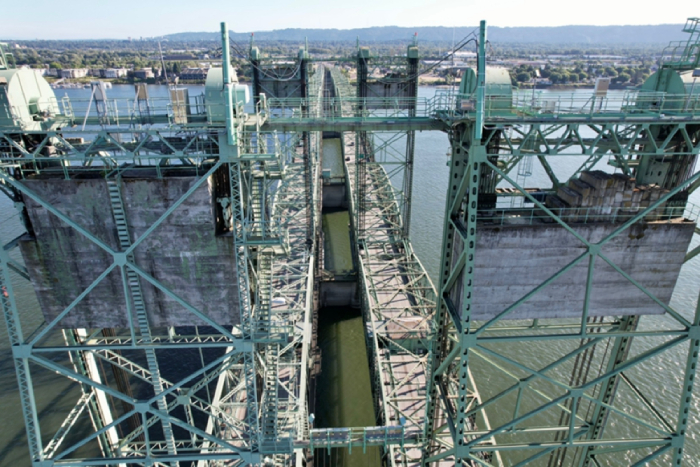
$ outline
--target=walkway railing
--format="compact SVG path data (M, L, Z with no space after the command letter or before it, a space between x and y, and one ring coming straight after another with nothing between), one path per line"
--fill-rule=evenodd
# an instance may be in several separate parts
M594 92L565 92L534 90L513 90L512 95L486 96L484 112L486 118L526 119L534 117L627 115L632 116L670 116L674 115L693 116L700 114L700 94L681 95L633 90L621 92L611 91L605 96L596 96ZM467 118L476 111L476 94L460 94L453 89L445 90L439 89L432 98L406 98L376 97L360 98L345 95L329 98L290 98L261 100L253 112L264 118L298 121L323 118L325 122L343 116L363 119L380 118L408 118L408 108L415 106L415 118ZM176 102L167 97L139 100L135 98L115 98L97 102L92 99L59 98L47 103L47 118L65 119L72 125L91 125L120 126L157 124L171 126L211 124L210 118L225 115L223 103L212 104L204 101L204 95L190 97L187 102ZM6 107L3 112L19 122L18 109ZM242 117L244 108L240 103L236 109L236 115ZM353 90L345 84L343 91L348 94ZM337 112L326 112L324 117L323 109L334 108Z
M512 95L486 96L484 112L486 118L526 119L536 117L579 116L670 116L674 115L693 116L700 114L700 95L680 95L632 90L621 92L613 92L606 96L597 96L592 92L558 92L514 90ZM266 112L271 119L282 119L294 121L303 121L303 109L309 109L311 115L319 115L321 107L343 109L333 114L365 120L374 119L408 118L408 108L415 105L417 118L456 118L465 117L476 112L476 99L474 94L462 94L449 90L438 90L433 98L340 97L317 99L288 98L268 100ZM332 121L340 117L325 116L324 121Z
M41 117L67 122L71 125L86 126L122 126L155 124L173 126L182 126L188 124L215 124L210 118L217 118L223 127L226 108L224 103L206 103L203 95L189 96L188 101L177 101L168 97L154 97L146 99L138 99L134 97L109 98L105 100L96 100L92 98L71 98L67 96L47 99L40 103L40 108L45 109ZM0 106L0 113L10 116L15 126L21 126L28 116L22 114L20 107L10 106ZM236 118L240 118L244 115L244 106L240 101L234 110ZM265 115L263 109L257 108L257 113Z
M268 114L271 119L288 119L301 121L304 117L304 110L307 109L311 115L323 115L322 109L336 109L336 112L327 112L323 120L332 120L341 114L344 118L351 117L358 117L364 119L380 117L389 117L404 118L408 117L408 108L415 103L417 107L416 116L425 118L434 116L433 99L421 98L382 98L332 97L331 98L313 99L294 98L274 99L268 99Z
M406 431L405 427L400 425L394 426L377 426L373 427L312 429L311 428L308 445L306 441L297 441L296 445L303 444L303 446L297 446L312 449L328 449L341 447L348 448L351 453L352 447L363 447L363 452L367 446L385 446L396 445L403 446L406 442L414 443L422 438L422 432L416 431Z

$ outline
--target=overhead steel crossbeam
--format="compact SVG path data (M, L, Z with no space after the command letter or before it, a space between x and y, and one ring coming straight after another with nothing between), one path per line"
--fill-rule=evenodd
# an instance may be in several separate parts
M124 172L149 174L160 178L176 172L201 174L208 169L213 155L219 152L219 143L211 132L194 132L183 135L176 130L156 129L140 131L115 129L113 130L99 130L92 141L86 138L93 137L91 133L48 132L38 136L40 142L34 150L18 145L11 154L5 153L3 159L8 171L19 178L36 173L62 177L67 180L90 173L97 176L119 178ZM50 156L41 154L41 147L51 140L58 153ZM11 138L10 134L0 132L0 140ZM76 139L88 141L79 144L71 141Z

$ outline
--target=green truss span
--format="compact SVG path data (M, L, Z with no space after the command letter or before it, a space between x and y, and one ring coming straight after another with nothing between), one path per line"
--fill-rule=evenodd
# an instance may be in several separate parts
M0 102L0 190L12 200L21 231L0 248L0 301L11 344L32 466L67 465L310 465L316 450L382 448L388 466L527 466L682 465L700 343L700 309L676 309L645 279L616 261L612 245L640 229L694 229L697 210L687 198L700 184L695 162L700 146L700 96L685 85L698 64L698 19L687 20L688 41L671 46L658 73L635 92L546 96L498 86L487 66L485 22L473 38L478 46L478 67L457 91L438 91L432 99L417 98L418 48L414 43L403 57L378 57L362 46L356 56L357 83L352 87L338 67L314 62L303 49L293 63L263 59L251 43L254 112L245 113L233 72L225 66L210 101L162 99L82 102L45 96L24 108L15 96ZM324 131L341 135L358 284L372 377L376 427L314 428L308 389L315 362L313 318L318 299L318 245L322 191L319 150ZM414 251L409 237L416 129L446 132L451 148L438 281L435 286ZM544 276L508 273L507 264L495 278L513 285L507 304L483 312L484 238L556 228L577 253ZM76 259L91 271L52 312L38 329L22 329L17 290L24 281L39 281L26 244L45 238L47 224L66 242L72 241L91 254ZM40 425L33 376L48 371L73 381L77 401L54 434ZM582 193L568 191L574 184L590 192L598 188L583 181L602 160L616 169L624 186L652 192L638 207L585 204ZM657 307L659 312L599 312L596 278L603 269ZM565 319L523 311L577 269L582 301L566 307ZM189 274L186 288L163 278L145 250L166 253L163 233L176 230L177 265ZM108 282L113 284L112 315L89 319L122 319L119 325L82 328L61 325L98 306L94 300ZM650 393L642 382L660 363L676 360L680 382L662 394ZM41 186L62 181L66 187L98 184L105 193L104 202L74 193L60 197ZM524 186L522 175L533 162L541 165L552 186L535 190ZM191 292L216 277L225 277L230 294L198 298ZM181 374L166 375L162 361L194 352L198 361ZM136 192L134 179L170 187L167 196L154 200ZM554 170L558 158L581 157L581 166L565 181ZM111 238L80 213L89 208L112 227ZM190 244L215 265L204 273L202 259L189 263ZM155 293L174 312L158 318L151 298ZM197 218L204 202L208 234L186 223ZM87 414L93 430L85 437L74 434ZM153 210L145 223L129 214L134 207ZM0 47L0 73L14 79ZM229 62L227 27L222 23L224 62ZM700 248L684 251L679 262L693 260ZM223 316L207 310L216 303L228 304ZM537 351L556 359L521 358ZM100 457L86 458L81 453L88 447ZM393 70L378 79L380 68Z

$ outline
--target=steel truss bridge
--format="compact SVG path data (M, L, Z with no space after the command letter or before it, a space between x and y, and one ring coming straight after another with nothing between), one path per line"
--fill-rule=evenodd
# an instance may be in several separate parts
M0 249L2 309L10 338L32 466L141 465L312 465L315 450L381 448L385 466L451 465L486 466L517 465L682 465L700 344L700 308L674 309L632 273L611 260L605 246L650 220L672 223L696 222L688 197L700 184L694 161L700 149L700 105L697 94L667 93L660 83L698 67L698 19L690 19L685 29L690 40L669 50L654 88L615 96L573 94L554 98L520 91L496 93L488 85L485 22L477 35L478 63L471 88L441 92L428 99L417 97L419 66L417 45L409 46L406 57L386 62L359 47L356 85L350 85L338 66L313 62L304 50L292 61L271 60L252 47L253 109L244 107L231 71L224 66L217 96L193 103L176 99L60 100L33 104L40 110L7 104L0 129L0 189L13 201L21 230ZM314 361L312 324L318 301L321 196L320 145L324 131L341 134L351 216L351 230L374 396L376 426L323 429L310 425L308 385ZM555 226L575 238L577 254L524 293L515 293L504 307L479 315L477 243L485 228L514 224ZM223 273L236 293L230 322L208 315L203 304L186 300L189 279L165 282L142 257L150 238L187 217L205 220L212 211L211 232L229 248L231 260ZM104 266L36 329L24 329L18 290L24 281L38 283L19 251L24 241L61 227L107 259ZM445 132L451 148L438 282L434 285L409 241L416 130ZM577 156L582 163L570 180L606 161L640 182L657 184L664 192L637 212L599 214L579 209L573 218L544 200L571 181L557 178L556 161ZM110 243L72 208L78 196L40 191L36 180L103 180L114 241ZM658 313L593 314L594 274L605 264L660 308ZM74 382L76 402L55 433L40 424L33 378L49 371ZM579 264L587 271L577 279L584 292L582 303L572 301L565 318L511 317ZM156 180L187 179L183 189L155 202L149 222L133 226L127 213L144 200L130 196L126 182L131 176ZM78 326L80 307L111 276L119 285L122 300L109 305L127 321L118 326ZM518 169L535 161L551 178L551 185L536 192L525 186ZM149 289L180 310L183 317L176 325L154 319ZM666 363L674 377L660 393L649 392L643 381ZM614 226L605 236L592 241L579 229L599 222ZM201 214L192 200L208 190L213 203ZM230 63L227 28L222 24L223 62ZM518 197L520 209L502 209L502 201ZM189 362L179 373L166 369L175 361ZM376 65L390 66L392 72L379 75ZM695 258L700 247L689 250L684 261Z

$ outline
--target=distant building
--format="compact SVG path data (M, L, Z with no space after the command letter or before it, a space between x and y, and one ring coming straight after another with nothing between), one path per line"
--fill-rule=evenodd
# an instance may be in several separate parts
M88 73L88 68L76 68L74 69L64 69L60 70L59 76L62 78L79 78L86 77Z
M142 68L142 69L134 71L134 77L137 79L143 79L143 80L155 77L152 68Z
M101 76L104 78L111 79L126 77L128 72L127 68L108 68L102 70Z
M208 73L208 68L186 68L181 71L179 78L183 81L205 81Z
M178 54L173 54L165 55L163 56L163 60L168 61L184 61L195 60L198 58L190 53L180 53Z

